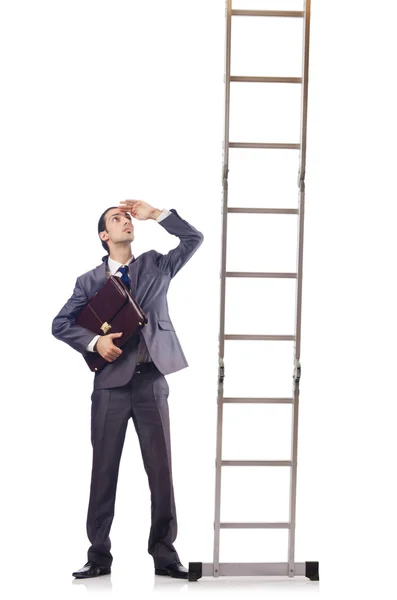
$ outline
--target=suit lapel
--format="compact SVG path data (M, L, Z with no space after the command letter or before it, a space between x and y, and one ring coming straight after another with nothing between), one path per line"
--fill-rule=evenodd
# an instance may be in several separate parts
M129 264L129 274L131 282L131 293L134 297L136 295L137 281L137 260L135 257Z

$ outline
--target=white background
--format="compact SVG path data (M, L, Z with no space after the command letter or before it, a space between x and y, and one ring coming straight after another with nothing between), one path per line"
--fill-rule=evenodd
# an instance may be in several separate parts
M206 597L232 590L238 593L320 593L324 598L384 590L387 596L395 594L396 364L396 178L395 5L391 2L313 1L312 10L304 252L296 561L320 561L320 583L304 579L261 581L202 580L196 584L154 576L152 559L146 551L150 524L150 496L135 431L130 421L123 452L111 538L114 559L112 576L77 583L70 574L86 562L87 540L85 526L91 466L90 403L92 376L80 355L51 336L51 322L71 294L77 276L99 265L104 252L95 232L101 211L123 199L143 199L157 208L175 208L181 216L205 234L203 245L171 283L168 296L170 314L190 367L168 376L174 476L179 532L175 544L183 563L212 561L220 279L225 9L223 0L118 1L17 1L1 3L0 35L1 55L2 340L1 497L2 585L10 598L38 592L42 597L70 598L105 590L120 598L159 592L201 593ZM276 93L269 85L232 83L231 141L298 141L299 86L287 86ZM297 152L278 153L230 151L229 204L233 206L297 207ZM296 217L230 215L228 270L295 270ZM231 342L226 342L225 395L290 395L293 342ZM288 282L233 280L227 310L226 333L293 333L294 287ZM225 407L225 458L287 458L289 449L290 407L246 407L244 420L237 406ZM263 468L241 472L224 469L222 518L230 520L282 520L288 517L288 487L282 474ZM246 21L235 28L235 75L300 75L300 39L293 27L284 38L274 19L266 34ZM286 561L286 531L221 531L221 561ZM134 255L153 248L165 253L179 242L155 222L135 221ZM238 6L301 9L301 2L247 2Z

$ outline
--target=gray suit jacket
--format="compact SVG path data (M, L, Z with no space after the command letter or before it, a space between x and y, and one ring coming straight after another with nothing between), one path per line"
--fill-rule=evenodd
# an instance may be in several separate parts
M141 331L153 362L164 375L178 371L188 366L186 359L169 315L166 295L170 281L192 256L200 246L204 238L203 234L181 218L175 209L170 209L172 213L158 223L170 233L180 238L180 242L177 247L164 254L151 250L143 253L130 263L129 268L131 283L131 292L148 317L148 323ZM72 295L52 322L52 334L56 337L84 355L89 352L85 349L94 336L93 332L74 323L79 313L91 298L106 282L106 266L108 254L102 260L102 264L78 277ZM138 336L133 336L123 349L123 353L113 362L106 365L102 371L94 376L94 389L112 388L124 385L131 379L137 360Z

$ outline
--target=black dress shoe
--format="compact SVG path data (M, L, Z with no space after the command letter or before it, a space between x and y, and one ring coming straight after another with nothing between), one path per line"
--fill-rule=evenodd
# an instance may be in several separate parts
M163 568L155 568L155 575L167 575L175 578L188 579L188 571L179 561L170 564Z
M88 561L82 568L77 571L72 573L73 576L77 578L86 578L109 574L111 571L111 567L104 567L100 565L93 561Z

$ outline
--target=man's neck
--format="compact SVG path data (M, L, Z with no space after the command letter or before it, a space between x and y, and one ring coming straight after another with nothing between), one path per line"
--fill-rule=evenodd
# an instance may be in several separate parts
M128 248L124 248L112 249L109 254L110 258L122 264L127 264L132 257L131 247L129 246Z

